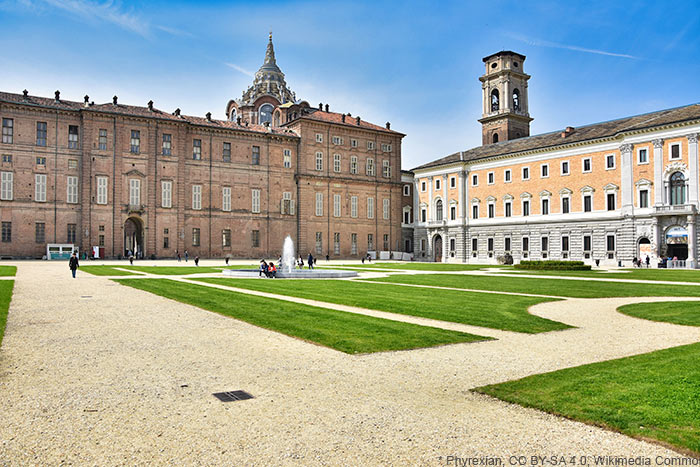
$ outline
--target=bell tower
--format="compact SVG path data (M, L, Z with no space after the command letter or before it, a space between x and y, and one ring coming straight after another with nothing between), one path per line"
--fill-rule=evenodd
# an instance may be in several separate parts
M482 82L483 96L482 118L478 121L482 124L482 144L484 145L530 136L529 124L533 119L529 116L527 87L530 76L524 73L524 66L525 56L511 51L502 51L483 58L486 69L485 74L478 79Z

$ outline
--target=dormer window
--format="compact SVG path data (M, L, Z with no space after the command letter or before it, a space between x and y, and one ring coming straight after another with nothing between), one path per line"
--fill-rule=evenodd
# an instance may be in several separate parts
M272 121L272 114L274 107L270 104L263 104L259 109L259 124L261 124Z
M499 109L499 91L495 88L491 93L491 111L496 113Z

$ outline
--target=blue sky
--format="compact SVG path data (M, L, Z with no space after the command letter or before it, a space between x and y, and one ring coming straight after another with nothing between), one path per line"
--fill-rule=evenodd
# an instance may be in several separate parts
M3 64L0 70L0 90L19 93L25 88L35 95L51 96L57 88L65 99L80 100L87 93L95 102L108 102L115 93L121 102L143 106L151 98L160 109L203 116L208 110L217 118L223 118L227 100L240 97L263 60L269 30L273 31L277 60L292 91L312 104L329 103L332 110L351 113L379 124L390 121L392 128L407 134L403 144L403 167L409 168L480 144L481 87L478 78L484 71L482 57L504 49L526 54L525 71L531 75L529 90L532 135L700 101L700 3L691 1L625 2L604 1L568 2L534 1L430 2L362 2L305 1L229 2L45 0L0 1L0 22L3 32Z

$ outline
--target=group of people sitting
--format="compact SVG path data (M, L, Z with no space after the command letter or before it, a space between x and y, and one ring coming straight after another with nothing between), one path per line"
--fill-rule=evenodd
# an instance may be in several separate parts
M273 262L268 263L264 260L261 260L259 273L259 277L263 277L263 273L267 278L275 278L277 273L277 269Z

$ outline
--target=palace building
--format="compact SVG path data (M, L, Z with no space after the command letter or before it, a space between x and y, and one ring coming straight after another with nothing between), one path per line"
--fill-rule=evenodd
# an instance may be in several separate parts
M276 61L271 34L264 61L242 98L228 101L225 121L187 115L159 110L152 101L142 107L120 103L116 95L110 103L96 104L86 96L82 102L63 99L57 90L53 98L0 92L1 141L0 146L0 257L43 257L49 244L70 244L85 252L101 246L106 257L119 257L130 251L144 257L173 257L177 252L206 257L275 257L280 254L285 236L291 235L299 254L353 258L371 251L399 251L405 247L401 221L405 201L401 169L401 143L404 135L385 125L375 125L350 114L332 112L328 104L312 107L291 92Z
M696 267L698 251L697 217L700 200L698 164L698 134L700 130L700 103L576 128L569 126L554 132L530 136L527 82L530 76L525 73L525 56L508 50L484 57L485 73L480 78L483 91L482 146L455 153L413 169L414 201L413 209L415 253L417 260L494 263L511 254L515 262L525 259L568 259L612 265L630 265L633 258L650 259L653 266L663 257L677 258L676 266Z

